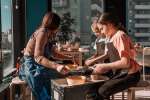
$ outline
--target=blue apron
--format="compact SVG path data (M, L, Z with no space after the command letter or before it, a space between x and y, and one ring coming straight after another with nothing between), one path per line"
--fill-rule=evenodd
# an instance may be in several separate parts
M36 99L37 100L51 100L51 79L62 78L62 75L56 71L57 70L47 68L35 62L34 58L31 56L23 56L20 69L19 70L19 77L21 80L25 80L27 82L31 89ZM46 52L48 50L50 52L49 50L45 48ZM49 45L48 48L51 48Z

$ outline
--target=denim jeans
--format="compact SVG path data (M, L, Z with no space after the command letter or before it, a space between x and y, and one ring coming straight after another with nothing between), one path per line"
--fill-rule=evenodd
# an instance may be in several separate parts
M51 79L61 78L63 76L56 71L57 70L45 68L44 66L40 65L34 61L34 59L30 56L24 56L23 59L25 59L21 62L21 66L19 70L19 78L26 81L30 87L36 99L37 100L51 100Z

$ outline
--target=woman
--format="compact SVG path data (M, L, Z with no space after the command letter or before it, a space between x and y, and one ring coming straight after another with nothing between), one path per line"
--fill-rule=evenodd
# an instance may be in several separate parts
M104 83L98 90L98 96L94 99L97 100L103 100L107 98L109 98L109 96L115 93L119 92L128 88L132 86L136 85L140 78L140 71L139 73L140 68L136 61L134 60L135 52L134 48L130 39L127 35L125 30L121 26L117 17L117 16L114 15L109 13L105 13L101 15L98 21L97 25L101 33L106 35L113 44L113 45L117 51L120 58L120 59L117 60L110 63L102 63L96 64L94 70L93 69L93 74L102 74L110 70L114 70L116 73L112 78Z
M56 14L52 12L47 12L49 13L46 13L40 26L32 35L28 42L24 51L24 61L23 61L20 69L19 72L20 79L27 81L28 84L32 90L33 93L36 99L37 100L51 100L50 89L51 89L50 84L50 80L56 78L61 77L68 71L66 68L66 66L58 64L48 59L48 55L49 53L52 54L52 41L54 38L58 29L60 22L60 17Z

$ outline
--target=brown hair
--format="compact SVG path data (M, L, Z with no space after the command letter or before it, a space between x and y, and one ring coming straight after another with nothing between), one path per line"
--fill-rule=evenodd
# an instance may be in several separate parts
M42 27L46 28L50 30L54 30L58 28L60 24L60 17L55 13L51 12L47 12L43 18L43 20L41 26Z
M113 13L101 13L103 14L99 17L98 22L98 23L105 24L111 23L112 24L120 30L125 31L123 32L127 32L123 25L121 23L117 15Z

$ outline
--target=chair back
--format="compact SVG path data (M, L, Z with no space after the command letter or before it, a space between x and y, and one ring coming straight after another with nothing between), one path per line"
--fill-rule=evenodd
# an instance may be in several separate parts
M143 50L143 78L144 82L146 79L145 70L145 66L149 66L150 68L150 47L144 47Z

